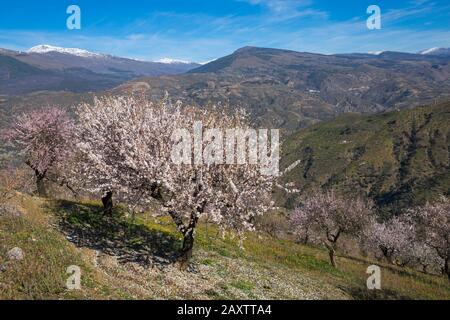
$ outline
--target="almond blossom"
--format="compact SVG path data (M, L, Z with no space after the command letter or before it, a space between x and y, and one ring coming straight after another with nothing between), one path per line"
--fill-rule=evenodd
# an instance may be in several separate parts
M55 107L48 107L40 110L22 114L15 119L10 129L4 133L4 137L15 147L19 150L25 163L34 171L35 175L38 194L45 197L47 193L44 181L49 171L64 165L68 161L71 156L71 147L72 135L74 127L73 123L67 115L65 111Z
M210 128L224 129L237 127L248 128L248 122L244 113L238 110L231 115L217 109L202 109L170 103L168 97L156 104L143 98L130 97L105 97L95 100L92 105L82 103L77 112L79 124L77 132L79 154L82 159L77 170L82 177L86 188L92 192L111 196L113 192L119 200L129 205L144 208L156 200L160 203L165 213L171 217L184 237L182 251L180 255L181 266L185 268L192 254L195 229L200 218L205 215L222 228L232 229L238 232L252 229L254 217L267 211L271 205L270 196L272 188L273 177L261 174L260 165L247 163L238 165L220 164L213 164L209 162L179 163L173 161L173 146L177 144L180 137L173 134L181 129L190 130L198 120L203 124L203 130ZM209 141L204 140L201 146L205 156ZM196 154L188 154L185 159L194 159ZM195 148L189 147L184 152L193 153Z
M445 197L441 197L439 200L433 203L427 203L426 205L409 210L409 214L415 218L416 222L416 227L418 231L418 237L427 247L432 249L441 259L442 269L450 281L450 200Z
M365 230L370 224L372 216L372 202L358 198L352 199L347 199L337 194L333 191L329 191L324 193L318 192L312 196L307 198L294 212L291 216L291 221L294 227L310 241L315 243L322 244L328 249L331 264L335 267L337 266L335 255L337 248L337 244L342 235L352 236L357 238L363 235Z

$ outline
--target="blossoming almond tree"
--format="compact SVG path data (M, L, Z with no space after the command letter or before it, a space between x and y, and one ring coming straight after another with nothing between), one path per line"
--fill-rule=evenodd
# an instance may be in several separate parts
M183 237L183 247L180 256L181 267L185 268L191 256L194 242L194 232L200 217L206 214L221 227L238 230L251 229L254 216L265 212L270 206L270 195L273 176L262 175L258 164L229 165L218 160L225 155L206 147L212 143L220 143L220 136L208 136L206 128L230 128L237 125L242 126L246 123L241 111L229 117L223 112L171 105L166 98L157 104L134 97L106 97L95 100L93 105L84 104L80 106L77 113L79 118L78 143L80 152L87 161L80 163L86 179L94 192L115 192L125 203L144 206L155 199L160 202L165 212L172 217ZM191 141L187 130L195 128L197 123L201 123L200 133L206 137L203 141Z
M16 168L9 167L4 169L0 169L0 207L4 203L11 199L15 196L17 191L21 189L25 184L26 179L24 171Z
M443 270L444 260L437 254L436 250L428 246L422 241L416 238L416 239L409 250L403 253L406 257L405 261L408 261L411 266L421 267L423 273L443 273L444 269Z
M435 251L442 260L442 268L450 282L450 199L443 197L434 203L428 203L424 206L412 209L409 212L412 216L416 218L416 227L418 230L418 236L425 244L427 246Z
M44 109L23 114L17 117L14 121L10 129L4 133L5 138L17 148L20 150L26 164L34 171L35 175L38 194L43 197L47 196L44 180L50 170L62 165L71 157L71 145L73 129L73 123L64 111L56 107L43 108Z
M328 250L331 264L335 267L337 266L335 255L337 248L337 244L342 235L346 235L356 237L360 237L371 221L372 217L372 203L358 198L354 199L347 199L331 191L323 193L318 193L306 199L294 212L291 216L291 221L293 226L309 232L309 241L325 245Z
M290 220L292 224L294 234L301 240L303 244L306 244L311 241L311 240L314 235L312 230L314 225L315 220L315 216L311 213L310 209L306 208L303 205L294 209L290 216Z
M135 134L132 129L143 122L146 116L145 112L147 105L138 104L134 99L104 97L100 99L95 99L93 104L84 103L79 106L76 112L78 119L76 134L77 152L76 156L78 160L72 170L72 179L77 188L95 194L100 194L104 205L104 212L107 216L112 214L113 202L113 192L118 200L130 200L131 191L141 183L140 176L136 170L138 164L125 161L130 151L130 142Z
M410 256L406 254L412 250L415 239L415 227L408 215L402 215L404 216L394 217L387 221L381 223L377 222L373 223L368 232L368 239L369 245L375 249L378 248L382 253L385 259L392 264L403 264L408 262Z

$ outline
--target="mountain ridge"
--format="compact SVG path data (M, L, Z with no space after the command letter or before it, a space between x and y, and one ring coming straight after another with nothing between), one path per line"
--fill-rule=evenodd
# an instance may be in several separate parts
M148 62L90 52L82 49L72 48L64 48L45 45L39 45L25 52L16 51L4 49L0 49L0 95L19 95L44 90L82 92L107 90L115 87L126 81L145 76L154 76L183 73L201 65L194 63L174 63ZM39 76L29 77L25 74L21 77L14 76L14 70L20 64L22 69L39 69Z
M105 55L88 51L83 49L75 48L65 48L42 44L43 45L38 45L32 47L25 52L30 53L32 53L43 54L51 52L56 52L69 54L84 57L103 57L107 55Z
M124 71L121 64L125 61L118 58L113 61L119 65L98 65L94 62L102 59L89 59L90 65L80 68L77 61L86 61L84 57L77 58L56 52L41 54L29 54L10 51L0 51L0 57L6 57L0 65L0 95L18 95L43 91L63 91L79 93L91 91L118 94L141 91L152 99L162 98L167 91L172 98L196 105L205 105L209 103L222 103L246 108L257 126L281 128L287 134L321 121L331 119L346 112L372 113L413 107L450 99L450 57L392 52L383 52L378 55L356 54L326 55L279 49L251 47L247 46L237 50L231 54L179 74L167 74L167 67L175 67L179 64L156 64L165 68L165 75L151 67L152 75L146 76L141 68L146 62L132 61L134 67ZM15 75L15 67L23 71L29 66L28 73ZM28 102L33 100L25 97Z
M320 121L330 119L346 112L369 113L414 107L442 100L450 99L450 57L392 52L384 52L378 55L362 54L326 55L268 48L244 47L226 56L191 70L184 74L158 77L148 77L126 83L113 90L114 93L133 91L137 87L143 88L152 99L163 97L166 91L175 99L198 105L204 105L210 103L223 103L246 108L259 126L284 128L288 133Z

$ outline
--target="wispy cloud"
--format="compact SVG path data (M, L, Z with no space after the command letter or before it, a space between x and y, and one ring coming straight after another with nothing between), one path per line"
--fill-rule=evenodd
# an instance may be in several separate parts
M325 18L329 16L327 12L315 9L312 6L313 2L310 0L237 0L242 2L246 2L252 5L258 5L263 7L267 9L270 14L266 17L272 20L286 20L303 17L316 17Z
M383 28L379 30L367 30L366 25L367 16L365 12L346 19L338 19L326 12L316 8L311 0L235 0L247 3L251 6L259 6L264 10L245 14L229 14L220 16L201 12L158 11L144 15L110 32L91 27L78 33L68 32L52 32L40 30L0 30L0 47L7 47L15 49L25 49L40 43L46 43L59 46L80 47L89 50L145 60L156 60L168 57L176 59L194 61L208 61L230 53L240 47L247 45L283 48L301 51L328 53L361 52L388 50L415 52L429 47L442 46L450 46L450 32L448 28L430 27L424 26L429 16L447 15L450 9L425 0L410 1L407 6L382 10ZM295 20L294 15L303 17Z

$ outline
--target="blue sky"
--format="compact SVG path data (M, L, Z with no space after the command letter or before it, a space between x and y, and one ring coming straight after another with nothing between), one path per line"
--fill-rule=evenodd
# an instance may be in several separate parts
M249 45L290 49L300 51L326 53L362 52L388 50L413 52L432 47L450 47L450 4L448 0L326 0L126 0L103 1L99 0L60 0L32 1L17 0L0 3L0 47L23 50L38 44L48 44L67 47L77 47L93 51L146 60L157 60L165 57L193 61L204 62L226 55L241 47ZM367 30L367 7L372 4L379 5L382 13L382 30ZM66 8L74 3L81 8L81 30L68 30L66 26Z

